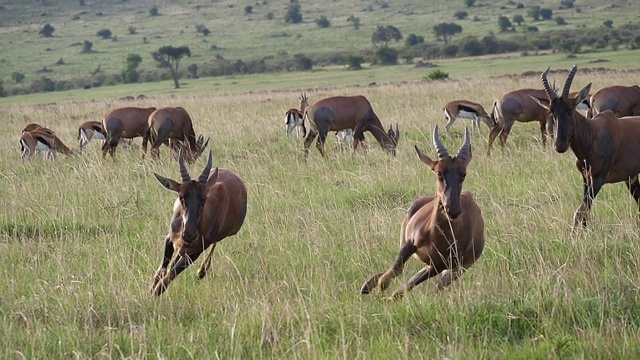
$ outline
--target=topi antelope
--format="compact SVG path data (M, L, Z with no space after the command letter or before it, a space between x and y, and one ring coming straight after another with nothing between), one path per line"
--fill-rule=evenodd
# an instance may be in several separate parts
M405 263L413 256L427 265L416 273L408 282L395 290L391 298L400 297L417 285L430 278L439 274L439 288L445 287L459 277L461 273L475 263L482 253L485 241L485 230L482 214L471 193L462 190L462 184L466 175L466 169L472 157L469 130L465 130L465 141L455 156L450 156L440 140L437 125L433 134L433 140L438 156L438 160L433 160L416 146L416 151L420 160L430 168L437 176L435 196L427 196L417 199L408 210L401 228L401 247L395 262L386 272L377 274L368 279L361 288L361 294L369 294L378 286L382 292L388 287L391 281L402 273Z
M154 107L145 108L131 107L120 108L114 109L106 113L102 121L102 129L104 129L106 139L102 147L103 159L108 152L114 158L117 146L122 138L132 139L136 137L144 137L148 131L148 118L151 113L157 109ZM146 147L146 140L143 138L143 147Z
M294 129L295 129L298 136L302 135L302 137L306 136L307 131L304 122L304 117L306 109L309 105L308 98L303 92L300 96L300 109L292 108L286 111L285 118L285 127L287 138Z
M181 177L181 182L177 182L154 173L159 182L168 189L178 193L178 198L175 202L169 232L165 239L165 246L163 260L153 279L152 292L159 296L164 292L172 281L204 252L210 247L211 248L197 274L200 279L204 277L210 266L212 257L216 244L225 238L236 234L243 224L247 210L247 190L241 179L230 170L215 168L212 172L212 159L210 151L207 164L197 180L192 180L185 166L185 160L181 149L178 159ZM176 255L172 263L175 251Z
M353 129L354 133L353 148L355 152L360 142L366 150L364 131L369 131L383 148L395 156L399 138L396 125L396 132L389 133L385 131L379 119L373 110L370 103L365 97L361 96L341 96L325 98L312 103L306 111L310 126L309 132L304 142L304 151L306 156L314 139L319 135L316 145L322 156L326 157L324 145L329 131L340 131L346 129Z
M23 161L30 159L39 151L44 152L45 159L55 160L55 153L62 153L68 156L73 155L73 151L64 144L51 130L45 128L41 128L36 130L23 132L20 138L21 151L22 153L21 157Z
M640 115L640 88L637 84L632 86L613 86L601 88L593 94L589 100L589 110L586 116L590 118L606 110L611 110L617 117L632 116Z
M569 91L577 69L575 64L570 71L566 81L561 96L551 87L547 79L549 68L541 74L541 81L550 103L540 104L546 107L556 124L555 131L555 150L560 153L565 153L570 147L577 159L576 164L583 178L583 201L574 216L574 229L581 225L586 227L589 214L593 201L604 184L610 183L625 182L640 211L640 184L637 177L640 172L640 160L638 156L640 152L640 116L617 118L612 111L605 111L598 114L589 120L574 109L588 96L592 83L587 84L579 93L578 98L570 98Z
M480 104L466 100L456 100L447 103L443 109L445 117L447 121L445 128L448 135L450 135L450 128L458 118L462 118L471 119L473 123L473 134L480 133L480 121L486 124L491 131L496 124L494 120L485 110Z
M205 144L203 136L196 137L191 118L186 110L181 107L167 107L163 108L159 108L149 115L148 120L148 131L145 136L145 140L151 143L151 155L153 159L159 158L159 148L163 143L167 144L171 143L172 150L176 151L176 140L184 144L183 146L186 150L186 159L188 163L192 163L198 158L208 145L209 140L208 138ZM143 158L146 153L147 147L146 142L143 142Z
M83 123L79 126L77 139L79 140L80 146L80 151L83 152L85 151L89 143L94 139L101 140L103 145L106 139L103 131L101 122L97 121L88 121ZM119 144L125 148L131 148L132 139L122 138L121 139Z
M548 115L544 107L538 104L548 101L544 91L536 89L521 89L505 93L494 103L491 116L495 121L496 125L491 131L489 135L487 154L489 157L495 138L499 135L502 149L504 150L508 136L515 121L524 122L538 121L540 126L541 135L543 146L546 146L547 135L552 133L552 122L548 120ZM538 100L537 103L534 99Z

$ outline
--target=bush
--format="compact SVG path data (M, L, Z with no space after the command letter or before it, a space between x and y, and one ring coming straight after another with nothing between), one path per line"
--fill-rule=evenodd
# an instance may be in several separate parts
M563 17L559 16L558 16L554 18L554 22L555 21L557 25L565 25L567 24Z
M136 28L132 26L129 26L128 29L128 33L131 35L136 34Z
M300 23L304 20L303 19L301 12L301 8L300 4L296 1L293 1L287 8L287 10L284 19L286 23L293 23L295 24Z
M484 54L484 46L477 38L472 36L468 36L460 40L460 51L463 55L470 56L478 56Z
M196 30L198 33L202 33L204 36L208 36L210 34L210 30L205 26L201 24L197 24L199 25L196 25Z
M14 72L13 72L11 76L12 80L14 80L16 84L20 83L24 80L25 76L22 72L18 71Z
M380 63L386 65L393 65L397 64L398 58L398 51L392 48L385 46L381 46L383 47L378 48L376 52L376 55Z
M532 17L534 21L539 21L540 19L540 12L541 10L539 6L531 6L528 10L528 16Z
M459 49L459 48L457 45L453 44L449 44L442 47L442 54L446 56L447 57L453 57L457 56Z
M573 8L574 6L574 0L561 0L561 8Z
M107 39L111 38L112 34L113 33L109 30L111 29L100 29L96 34L104 39Z
M312 70L313 65L313 61L309 58L303 54L295 54L294 57L296 64L297 70L307 71L308 70Z
M158 16L159 14L159 10L157 6L155 5L154 5L149 8L149 15L153 17Z
M358 30L360 25L360 18L352 15L347 19L347 22L351 22L353 25L355 30Z
M539 32L539 31L538 27L534 26L527 26L526 31L527 32L535 33Z
M433 81L438 80L444 80L449 78L449 74L439 69L434 69L425 76L424 79Z
M424 43L424 37L420 35L418 35L411 33L413 34L409 34L405 40L405 44L408 48L409 47Z
M553 11L550 9L546 8L542 8L541 10L540 8L540 15L544 20L548 20L552 19L553 15Z
M348 55L346 59L347 64L349 69L354 70L358 70L362 69L362 62L364 62L364 58L362 56L354 55Z
M473 7L474 3L475 5L475 0L463 0L464 5L469 8L469 7Z
M327 28L330 27L330 21L326 18L327 17L323 15L318 19L317 18L316 23L319 27L323 28Z
M245 5L244 12L246 15L251 14L252 14L253 8L253 6L249 5L247 5L246 7Z
M613 22L612 20L606 20L602 22L605 27L612 28Z
M93 44L92 42L88 41L85 40L83 44L83 48L81 51L81 53L90 53L92 52L92 48Z
M454 17L459 20L463 20L467 18L468 17L468 13L465 11L457 11L454 13Z
M38 33L44 37L52 37L55 30L55 28L51 25L47 23L44 26Z

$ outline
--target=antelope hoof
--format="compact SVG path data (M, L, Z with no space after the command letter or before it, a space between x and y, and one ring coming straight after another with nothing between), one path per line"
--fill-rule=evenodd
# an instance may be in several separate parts
M378 284L378 280L381 274L377 274L373 276L363 284L360 290L361 295L362 294L369 294L376 288Z
M206 270L204 268L200 268L197 273L198 280L199 279L203 279L204 278L206 274Z

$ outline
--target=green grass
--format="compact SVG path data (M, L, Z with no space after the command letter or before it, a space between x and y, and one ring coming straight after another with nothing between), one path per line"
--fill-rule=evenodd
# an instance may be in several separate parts
M129 102L115 100L121 86L95 100L64 100L31 98L23 103L2 104L5 129L0 135L0 247L5 261L0 271L0 350L1 358L83 358L106 357L157 358L506 358L634 358L639 356L638 268L636 207L623 184L606 185L597 197L588 230L571 233L572 216L580 201L582 185L571 153L562 155L541 147L537 124L515 124L503 154L497 148L492 158L485 157L487 129L472 139L473 156L464 188L474 193L485 218L487 241L484 255L460 280L442 292L431 283L421 284L402 301L388 302L375 295L361 296L357 290L369 276L388 267L398 252L401 218L415 197L434 193L435 175L415 158L414 144L433 155L430 136L435 124L444 124L440 109L445 102L463 96L489 106L500 93L519 87L540 87L538 75L516 78L472 77L442 82L412 82L374 86L308 87L311 101L330 95L361 93L369 99L384 125L398 122L402 135L397 158L390 157L373 142L369 153L341 154L333 137L328 139L326 161L312 148L307 162L301 158L301 140L284 136L282 111L296 104L299 90L247 92L247 85L237 84L241 93L206 95L188 87L175 95L144 89L150 98ZM178 277L161 299L151 297L148 286L160 260L174 196L154 180L153 171L177 179L179 170L163 148L160 162L141 161L138 152L119 149L117 161L101 159L98 144L91 143L89 154L47 162L40 159L22 163L17 141L22 126L34 120L55 130L64 142L76 148L76 128L83 121L99 118L109 108L130 105L183 106L192 114L197 132L209 137L215 165L235 170L248 185L249 208L245 224L238 234L219 243L207 278L197 281L195 271L201 260ZM574 89L592 81L595 87L632 81L626 72L589 73L578 71ZM464 120L442 141L453 152L461 145ZM421 265L412 259L393 287L408 279ZM559 56L534 68L568 69ZM236 79L245 82L270 79L266 76ZM197 173L205 164L202 158L190 170ZM564 73L551 78L564 82Z

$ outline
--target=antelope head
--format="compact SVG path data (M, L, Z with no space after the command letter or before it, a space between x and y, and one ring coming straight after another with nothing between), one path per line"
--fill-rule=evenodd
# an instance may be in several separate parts
M437 177L437 188L436 197L440 207L445 213L448 218L453 219L457 218L462 212L461 202L460 197L462 189L462 184L466 175L466 169L472 157L471 146L468 128L465 131L465 140L455 156L450 156L447 150L441 142L438 132L438 127L436 126L433 133L433 142L438 155L438 160L433 160L416 146L415 147L419 159L436 173Z
M305 110L309 105L309 101L308 103L309 98L307 97L306 93L301 93L300 98L299 96L300 104L300 110L304 115Z
M187 244L192 242L204 235L199 233L198 226L201 220L203 213L203 209L207 199L208 185L216 182L218 175L218 168L216 168L213 174L209 177L212 166L212 155L210 151L207 164L197 180L192 180L186 168L184 154L181 148L178 160L181 177L181 182L175 181L154 173L155 176L162 185L169 190L177 192L179 201L182 220L182 239Z
M557 91L550 86L547 78L550 68L547 68L541 75L541 81L546 94L550 102L548 105L536 100L539 105L547 109L551 116L552 122L555 126L555 148L557 152L563 153L568 150L575 126L575 111L578 105L586 99L591 89L591 83L587 84L579 93L577 97L573 99L569 98L569 93L572 82L577 70L577 66L573 65L566 80L562 94L558 96Z

